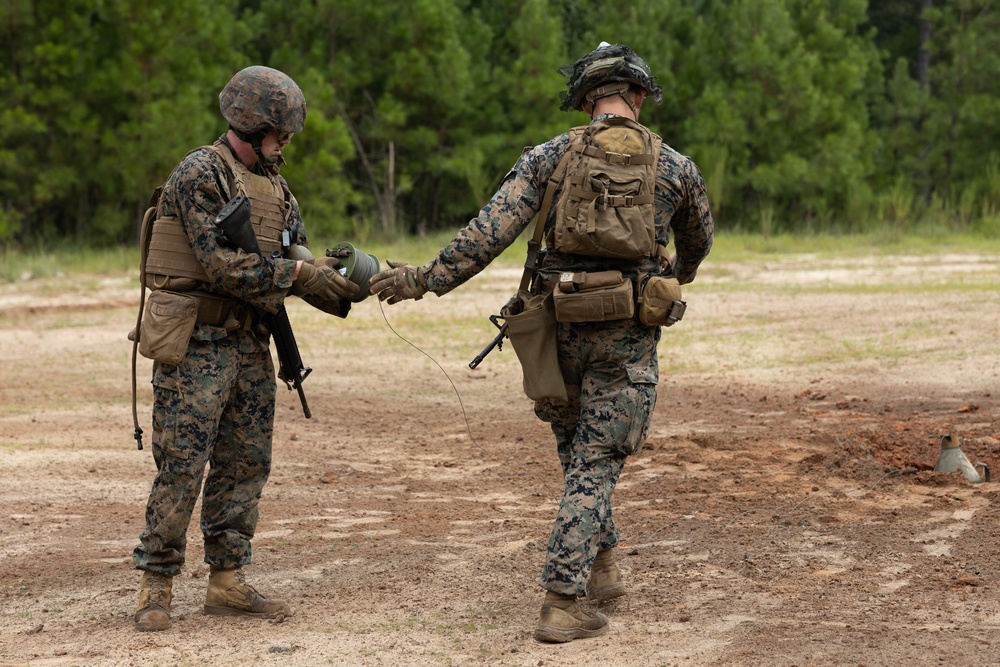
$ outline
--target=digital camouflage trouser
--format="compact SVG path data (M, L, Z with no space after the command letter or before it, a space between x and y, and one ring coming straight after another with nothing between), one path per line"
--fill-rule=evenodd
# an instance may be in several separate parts
M134 552L135 567L176 577L185 561L186 533L204 480L201 523L205 544L205 562L214 568L232 569L251 562L251 541L258 518L258 503L270 470L276 384L270 352L248 332L238 331L216 341L191 340L186 359L178 366L156 364L153 375L154 395L152 448L157 471L146 508L146 527Z
M618 542L619 535L612 516L611 497L628 455L638 452L647 438L656 397L658 371L656 347L661 330L643 326L632 320L614 322L558 325L559 361L567 386L568 402L545 400L535 403L536 415L549 423L556 438L558 453L564 476L565 488L549 541L546 564L539 580L544 589L566 595L583 595L597 551L613 548Z

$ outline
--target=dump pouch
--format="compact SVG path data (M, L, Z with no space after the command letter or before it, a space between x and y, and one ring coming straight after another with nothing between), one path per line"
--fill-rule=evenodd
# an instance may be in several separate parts
M157 290L152 292L146 300L144 314L142 318L139 339L138 351L143 356L163 364L178 365L185 359L198 314L198 298L194 295L163 290Z
M531 400L553 399L567 401L566 387L558 361L558 349L555 318L552 295L533 295L521 289L500 311L506 324L508 337L522 366L524 392Z
M646 274L640 274L637 279L638 305L638 319L645 326L671 326L682 318L686 309L686 304L682 299L681 287L677 279L673 277L658 276Z
M621 271L603 271L601 272L568 272L562 273L553 293L555 314L557 322L571 323L596 322L627 319L634 317L634 307L633 288L631 280L624 278Z

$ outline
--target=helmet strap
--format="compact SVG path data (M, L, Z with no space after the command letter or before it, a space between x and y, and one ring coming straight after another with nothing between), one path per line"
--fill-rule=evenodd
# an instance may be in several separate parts
M630 95L631 85L626 82L612 82L594 88L587 92L584 99L593 106L596 100L605 97L617 94L623 99L632 111L636 118L638 117L638 109Z
M269 164L262 153L262 144L267 135L270 130L267 128L254 133L248 133L231 126L230 127L239 139L251 145L261 165Z

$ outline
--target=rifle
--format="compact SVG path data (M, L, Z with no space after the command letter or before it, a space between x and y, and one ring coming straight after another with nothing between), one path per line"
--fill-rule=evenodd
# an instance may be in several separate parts
M502 343L504 338L507 337L507 324L500 325L498 321L499 315L490 315L488 319L500 330L497 335L469 364L469 369L474 369L484 360L486 356L490 354L495 347L502 351Z
M278 378L284 381L289 390L296 389L306 418L311 418L311 413L301 384L312 371L311 367L304 367L285 308L283 304L276 313L272 314L257 308L255 310L263 323L272 335L279 362ZM256 235L251 224L249 200L241 193L228 202L216 218L215 223L223 232L225 238L231 244L247 253L262 255Z

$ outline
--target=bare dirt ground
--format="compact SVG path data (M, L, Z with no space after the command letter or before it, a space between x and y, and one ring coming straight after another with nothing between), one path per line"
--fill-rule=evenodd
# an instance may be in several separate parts
M450 295L385 308L389 324L431 359L392 333L376 301L360 303L345 322L328 318L297 302L288 306L304 360L315 369L304 385L315 417L305 420L294 393L279 390L274 472L264 494L250 575L263 591L290 599L296 614L280 623L204 616L201 609L207 578L197 525L192 525L187 567L175 582L174 627L163 633L137 634L130 625L138 576L130 563L154 469L150 449L135 451L129 401L130 330L137 301L135 276L74 278L66 295L65 280L25 281L0 288L0 665L713 665L996 665L1000 624L1000 486L970 483L958 473L933 473L942 432L961 436L967 457L1000 472L1000 263L995 256L943 255L933 258L860 259L831 265L806 256L780 256L765 265L707 263L687 293L688 316L662 336L660 392L651 440L627 465L615 495L628 597L604 610L612 621L608 635L563 645L539 645L531 635L543 594L536 583L562 484L550 434L519 390L520 374L512 349L495 352L474 372L466 364L494 335L485 318L509 297L519 272L493 268ZM149 361L139 358L139 416L149 434Z

